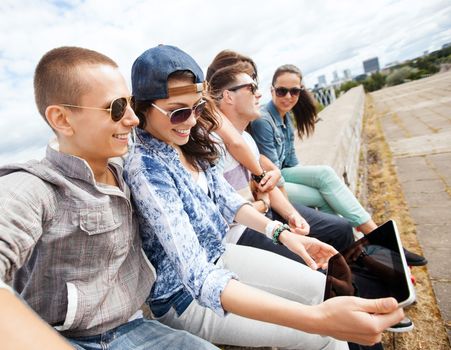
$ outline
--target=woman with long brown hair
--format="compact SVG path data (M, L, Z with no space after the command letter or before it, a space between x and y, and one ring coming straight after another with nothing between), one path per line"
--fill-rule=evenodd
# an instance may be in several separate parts
M185 329L214 343L244 346L273 346L285 348L326 349L347 349L347 344L318 334L369 344L380 341L380 331L401 319L402 313L393 299L367 300L351 297L339 297L321 303L325 277L312 269L325 265L335 249L315 239L291 232L289 228L263 216L231 188L215 168L216 147L208 133L218 127L209 108L208 98L203 93L203 74L199 66L189 55L175 47L162 45L145 51L135 62L132 69L132 83L136 114L142 122L137 130L137 141L127 160L125 177L130 187L137 210L144 250L158 273L149 298L150 306L158 320L173 327ZM271 237L303 257L312 270L301 264L255 248L233 245L224 245L223 239L233 221L243 224Z

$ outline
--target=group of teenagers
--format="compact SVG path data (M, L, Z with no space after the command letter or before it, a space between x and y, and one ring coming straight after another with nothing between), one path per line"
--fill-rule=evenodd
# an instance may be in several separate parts
M176 46L160 45L145 51L134 62L131 74L132 94L115 61L97 51L76 47L60 47L47 52L38 63L34 77L35 99L39 112L55 134L42 160L0 166L0 337L3 349L216 349L219 344L252 347L273 347L291 349L382 349L380 333L404 319L403 311L393 298L368 299L357 296L342 296L323 301L327 260L354 242L353 227L366 235L378 226L332 169L325 166L300 166L295 155L294 132L303 138L313 133L317 117L314 101L304 86L300 70L292 64L279 67L273 75L270 102L260 107L257 68L253 59L228 49L220 52L209 66L206 77L194 59ZM406 250L409 265L425 265L423 257ZM372 297L365 292L366 280L355 278L361 297ZM147 303L152 317L143 317L142 306Z

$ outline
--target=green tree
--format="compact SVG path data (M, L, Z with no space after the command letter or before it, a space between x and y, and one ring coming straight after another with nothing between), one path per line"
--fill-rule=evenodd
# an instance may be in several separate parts
M386 80L387 86L392 86L401 84L405 82L408 78L414 71L413 71L412 67L408 66L403 67L395 70L391 73L388 75Z
M350 81L348 81L340 85L339 92L346 92L352 88L356 86L361 85L357 82L352 80ZM337 95L338 97L338 94Z
M378 72L374 73L369 77L363 81L363 85L366 92L370 92L378 90L385 86L386 79L385 75Z

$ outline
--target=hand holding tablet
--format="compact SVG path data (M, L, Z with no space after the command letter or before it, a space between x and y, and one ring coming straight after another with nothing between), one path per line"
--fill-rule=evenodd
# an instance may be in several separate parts
M415 299L415 292L410 277L410 271L405 258L404 253L398 231L394 221L390 220L377 228L373 231L354 243L349 247L334 256L329 260L326 281L324 300L337 296L342 296L357 295L358 291L352 280L353 273L363 273L377 280L384 287L376 291L370 298L376 298L393 297L397 300L400 307L404 307L411 304Z

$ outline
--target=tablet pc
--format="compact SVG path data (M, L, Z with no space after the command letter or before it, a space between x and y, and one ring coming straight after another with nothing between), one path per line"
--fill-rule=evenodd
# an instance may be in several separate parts
M360 239L347 248L335 255L329 260L326 278L326 284L324 300L341 295L356 295L356 288L353 282L353 275L364 274L377 281L379 288L375 289L375 293L370 296L364 295L370 298L395 297L401 307L411 304L415 299L415 292L410 277L410 271L407 264L398 231L395 223L392 219L388 221Z

